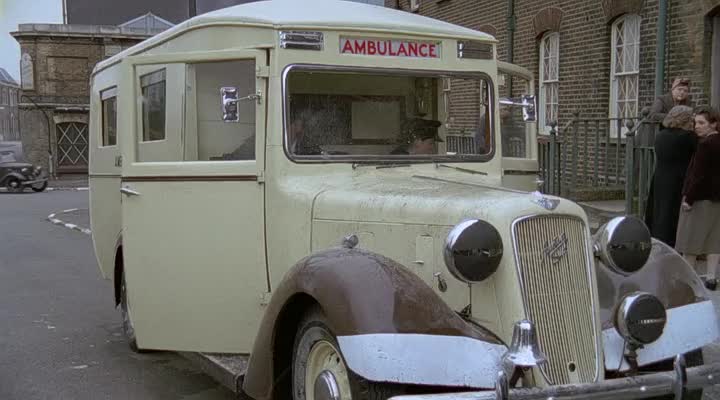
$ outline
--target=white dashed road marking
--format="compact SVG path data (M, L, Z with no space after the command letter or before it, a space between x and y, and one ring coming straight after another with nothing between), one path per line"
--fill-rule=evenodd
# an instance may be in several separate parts
M92 230L82 227L75 224L65 222L57 218L57 215L76 213L79 211L87 211L87 209L71 208L73 209L68 209L51 214L46 219L53 224L63 226L69 229L78 231L85 234L90 235Z

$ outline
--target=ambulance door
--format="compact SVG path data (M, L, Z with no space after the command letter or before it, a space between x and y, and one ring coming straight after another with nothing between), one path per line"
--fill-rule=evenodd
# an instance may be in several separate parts
M122 200L124 269L130 318L139 348L248 354L262 315L261 301L268 290L264 236L264 187L261 180L264 154L267 72L265 53L257 50L128 57L123 63L125 81L121 89L121 131L125 131L122 146Z
M525 121L523 107L500 104L499 109L501 140L502 166L503 171L502 182L503 186L513 189L531 191L537 190L539 182L536 127L536 123ZM498 88L500 97L516 101L524 95L532 95L534 91L534 82L532 73L521 67L506 63L498 62Z

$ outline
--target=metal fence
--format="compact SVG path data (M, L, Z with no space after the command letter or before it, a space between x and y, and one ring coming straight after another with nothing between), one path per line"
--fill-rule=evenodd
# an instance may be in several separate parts
M586 196L590 193L607 192L625 192L626 212L643 216L646 209L645 203L648 195L655 161L653 144L657 124L648 121L645 110L642 117L625 119L615 118L581 118L577 114L566 124L559 128L553 125L549 135L544 135L538 138L539 165L543 192L576 199Z

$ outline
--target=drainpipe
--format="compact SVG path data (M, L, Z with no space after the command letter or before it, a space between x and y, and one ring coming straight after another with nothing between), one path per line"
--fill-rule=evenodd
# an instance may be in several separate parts
M664 87L665 79L665 68L666 46L667 13L668 7L668 0L659 0L658 28L657 29L657 52L655 74L655 97L662 96L665 91Z
M197 14L196 0L189 0L189 5L188 3L189 9L189 18L192 18L196 16Z
M42 112L45 117L47 125L48 154L49 160L49 168L48 174L53 177L55 177L54 170L54 165L52 149L51 132L51 127L50 118L46 112L37 104L33 98L27 95L21 95L21 99L25 98L31 102L35 107L38 111ZM20 118L17 119L20 120Z
M515 0L508 0L508 4L507 35L507 63L514 63L514 34L516 26L516 22L514 10L515 10ZM509 82L507 82L507 86L509 91L509 96L512 96L512 79L509 79Z

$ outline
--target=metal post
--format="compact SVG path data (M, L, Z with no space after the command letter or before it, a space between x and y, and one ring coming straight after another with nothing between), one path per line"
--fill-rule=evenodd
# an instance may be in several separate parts
M551 128L550 132L549 153L548 173L549 179L549 190L550 194L557 195L555 182L556 176L555 177L556 171L555 172L556 145L557 141L556 134L557 136L556 126L558 125L553 120L550 124Z
M655 74L655 96L660 96L664 93L665 71L666 36L668 1L666 0L659 0L658 11L657 34L657 52Z
M514 62L514 35L516 22L515 17L515 0L508 0L508 6L507 29L507 62L512 63ZM510 77L506 83L508 90L508 94L511 98L513 95L513 81Z
M634 125L631 119L627 122L628 132L626 135L626 163L625 167L626 173L625 202L625 214L629 215L633 213L633 205L635 192L634 173L634 144L635 132L631 129ZM619 170L619 164L616 169Z

